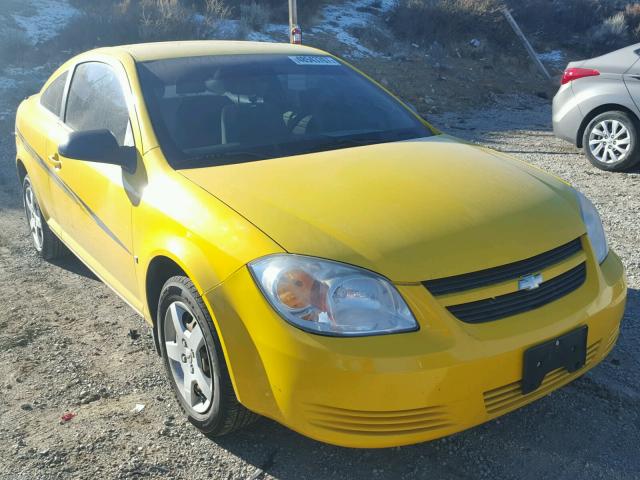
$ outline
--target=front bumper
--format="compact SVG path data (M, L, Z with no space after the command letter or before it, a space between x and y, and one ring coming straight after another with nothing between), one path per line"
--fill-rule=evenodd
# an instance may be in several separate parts
M255 285L247 269L240 269L220 286L205 294L204 299L214 314L237 396L247 408L277 421L300 433L323 442L352 447L387 447L427 441L469 428L513 410L547 394L586 372L604 358L615 344L626 301L626 286L622 264L612 251L601 266L589 261L587 280L578 290L548 305L520 315L484 324L465 324L453 317L420 285L399 286L400 290L409 303L421 326L418 332L371 337L349 338L322 337L298 330L281 319L271 308ZM528 347L563 334L581 325L588 325L588 360L584 368L571 375L562 369L548 374L540 388L527 396L520 393L523 351Z

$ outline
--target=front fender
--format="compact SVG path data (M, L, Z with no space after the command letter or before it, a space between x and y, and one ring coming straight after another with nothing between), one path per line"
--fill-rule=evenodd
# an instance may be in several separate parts
M176 263L189 277L201 295L217 286L243 265L258 257L284 251L271 238L231 208L169 167L155 167L151 164L147 171L148 181L140 197L140 202L133 210L133 243L137 264L140 292L146 292L147 271L154 258L164 256ZM148 301L144 297L145 315L149 313Z

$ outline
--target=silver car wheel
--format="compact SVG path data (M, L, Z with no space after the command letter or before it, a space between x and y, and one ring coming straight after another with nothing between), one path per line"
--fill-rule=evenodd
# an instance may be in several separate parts
M604 120L594 125L589 136L589 149L594 158L600 162L608 164L613 164L623 161L629 154L631 147L631 137L628 129L623 123L617 120Z
M177 301L171 304L165 313L164 322L165 342L166 352L174 380L185 402L197 413L204 413L210 408L213 398L212 364L202 331L193 314L184 303Z
M42 217L41 212L31 186L28 182L24 189L24 194L25 210L27 215L27 219L29 223L30 231L36 248L39 252L42 251L44 240L44 236L42 224Z

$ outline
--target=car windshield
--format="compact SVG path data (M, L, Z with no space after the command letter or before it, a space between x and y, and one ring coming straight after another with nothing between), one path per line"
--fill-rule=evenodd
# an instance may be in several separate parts
M139 63L138 70L143 92L155 132L167 159L174 168L193 168L243 162L418 138L433 135L428 127L391 96L349 67L329 56L245 55L223 55L166 59Z

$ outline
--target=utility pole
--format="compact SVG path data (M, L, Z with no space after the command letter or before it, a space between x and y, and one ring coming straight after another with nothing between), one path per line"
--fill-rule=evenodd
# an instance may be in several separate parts
M507 21L520 40L527 51L532 60L539 70L548 81L550 81L551 77L544 65L540 60L535 51L515 20L508 9L506 7L501 9L501 10Z
M297 0L289 0L289 21L290 43L295 44L302 44L302 33L298 23L297 6Z

